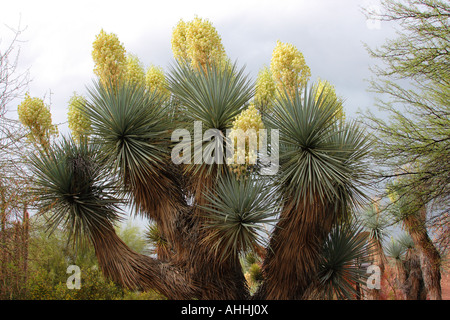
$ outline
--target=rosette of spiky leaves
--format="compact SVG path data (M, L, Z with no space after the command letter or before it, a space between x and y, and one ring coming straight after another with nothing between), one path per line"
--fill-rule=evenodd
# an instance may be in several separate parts
M93 86L88 89L89 94L86 105L86 111L92 121L92 133L101 141L102 149L113 172L120 177L122 187L131 196L137 209L141 209L141 213L150 214L153 218L160 219L151 214L161 214L154 211L162 203L171 204L177 201L174 183L176 174L170 167L170 154L168 153L170 140L169 130L170 124L164 112L164 99L154 91L147 91L144 87L125 81L117 85L105 85L101 82L95 82Z
M114 185L106 180L107 172L103 165L99 144L89 143L85 139L76 144L72 139L63 137L61 141L51 146L48 152L41 151L37 154L32 154L30 159L32 171L34 175L36 186L33 191L39 198L37 204L40 212L50 212L49 225L50 230L54 230L57 226L61 226L68 231L69 237L77 243L87 237L98 236L104 230L110 230L111 225L120 218L120 210L118 206L121 200L116 197L116 191Z
M400 261L404 259L406 252L406 247L399 241L392 238L391 239L384 247L384 251L386 255L387 256L392 258L396 260L396 261Z
M191 121L202 121L205 129L215 129L224 130L230 128L234 119L253 96L253 88L248 76L244 74L244 68L238 70L236 63L227 68L222 68L216 64L211 64L204 70L195 70L181 63L177 63L172 69L168 77L168 81L170 89L187 109L187 113Z
M205 213L206 221L204 227L210 231L204 241L208 243L220 259L226 259L230 257L237 259L240 254L246 253L261 245L265 246L265 241L267 234L267 227L277 222L276 216L278 215L280 208L279 198L275 188L269 184L265 179L237 179L232 175L227 175L220 178L214 191L208 190L205 195L208 201L208 205L202 207Z
M168 76L169 87L173 95L178 99L185 110L187 125L192 128L196 121L201 122L203 133L209 129L217 129L224 138L227 129L231 129L234 118L238 115L252 97L253 93L253 87L243 69L238 70L235 63L226 68L213 64L204 69L193 69L186 64L178 63L172 69ZM194 151L190 164L185 169L189 176L194 178L192 188L197 200L202 196L202 189L212 187L208 182L216 178L226 171L226 155L224 151L220 160L222 164L207 164L203 160L201 164L196 163ZM194 149L202 152L208 152L207 148L218 141L205 142L194 137Z
M360 212L359 218L361 223L370 234L370 238L381 243L384 237L388 236L388 227L393 224L389 216L378 213L376 208L373 204Z
M362 266L370 263L373 248L369 241L367 232L363 232L363 228L356 224L339 224L334 227L325 240L321 253L318 276L319 283L318 288L319 295L326 299L356 299L361 292L356 291L356 285L364 286L366 283L368 275L365 268Z
M337 200L342 203L344 208L351 204L362 204L366 198L362 189L366 182L367 162L364 161L369 152L371 145L368 135L356 122L345 122L336 116L342 106L334 99L328 99L326 90L318 92L316 86L309 88L305 87L303 97L298 89L293 98L284 95L276 101L272 114L267 116L269 128L279 129L280 135L280 173L278 177L278 181L287 196L292 198L296 205L317 202L322 203L326 200Z
M405 249L409 250L414 248L415 246L414 242L410 234L406 232L402 232L398 237L397 240Z
M167 241L161 233L161 232L158 227L157 224L153 223L148 226L148 227L145 234L146 238L149 242L154 248L153 253L157 254L158 258L158 259L163 260L167 259L169 256L169 249L170 251L169 245Z

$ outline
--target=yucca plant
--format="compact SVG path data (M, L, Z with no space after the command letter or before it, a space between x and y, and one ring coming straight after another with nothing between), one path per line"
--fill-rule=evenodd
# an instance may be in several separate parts
M265 280L259 291L259 297L274 299L298 299L305 298L305 293L310 285L315 282L320 258L320 250L327 235L336 223L349 218L352 209L363 203L364 195L361 188L365 182L365 159L370 147L370 142L362 129L355 122L346 123L337 115L341 107L335 99L327 99L323 89L319 94L314 86L310 89L305 88L303 92L297 90L292 99L286 94L276 101L271 115L268 116L268 127L279 129L280 157L279 155L280 169L275 181L282 195L284 205L280 215L280 220L272 236L267 257L264 262Z
M373 245L370 243L368 235L359 224L353 223L343 223L335 226L325 240L321 253L321 261L319 264L318 281L318 285L315 293L317 298L332 299L361 299L363 295L363 289L367 283L368 275L364 266L369 265L373 249Z
M281 207L278 196L275 189L264 179L253 180L247 179L237 179L233 174L227 174L219 180L215 189L206 193L205 197L209 204L203 208L206 217L205 228L212 229L205 241L209 246L215 250L221 260L232 255L237 258L242 254L250 252L257 246L266 246L268 237L268 229L275 224Z
M177 128L194 129L194 120L202 124L201 138L190 148L208 153L212 142L202 136L210 128L224 136L238 114L247 107L253 95L253 85L243 70L234 65L194 69L185 64L175 64L168 78L168 85L172 95L170 99L135 83L120 82L109 85L99 81L90 86L84 109L91 122L90 139L77 143L67 138L61 145L55 145L48 154L43 153L32 158L32 168L35 173L40 210L54 212L53 225L61 224L77 235L85 235L95 248L100 267L106 276L131 289L154 289L171 299L245 299L251 297L239 258L250 252L256 252L264 260L261 285L254 297L264 299L301 299L330 286L336 288L337 276L327 277L324 258L334 246L326 246L327 239L333 239L333 227L349 219L352 211L365 199L362 189L366 167L364 160L371 144L367 136L355 123L345 121L336 115L341 107L332 99L326 99L326 91L317 94L317 86L296 92L295 96L281 95L268 118L267 127L279 130L280 170L276 176L262 176L257 169L244 178L237 178L225 163L197 163L193 151L190 163L175 164L170 156L175 143L171 141L171 135ZM155 257L138 254L126 246L115 233L113 225L119 216L120 205L125 202L154 223L152 234L157 241L163 240L164 250ZM348 237L347 248L360 248L359 237ZM350 298L346 290L334 290L336 296ZM359 256L350 252L345 256L348 261Z
M378 205L374 202L359 212L358 218L365 229L369 234L369 238L374 247L372 258L372 263L378 266L382 274L384 274L386 262L387 264L386 256L383 249L383 243L384 239L388 234L388 228L392 223L390 217L384 214L378 209ZM380 290L376 289L372 289L368 291L367 298L373 300L378 300L380 297Z

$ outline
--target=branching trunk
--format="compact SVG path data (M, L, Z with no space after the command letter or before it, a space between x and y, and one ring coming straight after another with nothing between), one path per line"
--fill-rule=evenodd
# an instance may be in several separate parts
M313 205L305 205L303 209L296 208L293 203L288 204L284 209L280 216L280 220L275 229L268 248L266 258L263 264L263 272L265 280L255 295L255 299L283 300L292 299L307 299L307 293L309 288L313 287L316 280L318 262L320 258L320 250L325 237L331 230L335 218L333 213L325 207L320 205L317 202Z
M107 228L97 229L93 229L91 238L100 267L105 276L122 285L131 289L138 290L155 289L170 299L191 299L196 296L195 289L187 274L172 264L155 259L145 255L139 254L133 251L117 236L112 225Z
M441 278L441 274L440 270L441 260L439 253L430 238L429 238L425 224L426 209L423 205L419 213L408 215L403 221L409 232L419 253L420 262L423 278L428 295L431 300L442 300L441 283L440 285Z
M409 253L404 265L407 272L407 277L401 288L404 294L406 300L425 300L427 295L425 287L423 280L421 267L420 264L420 260L417 254L416 249L415 249Z
M245 279L238 259L230 259L220 263L211 253L210 248L201 244L201 236L196 219L192 219L192 212L187 211L180 213L174 226L178 226L173 232L177 234L178 240L177 251L173 251L173 255L166 262L132 251L116 234L112 226L107 229L94 229L91 238L101 270L105 276L128 288L136 290L145 290L152 289L156 290L170 299L244 299L248 297L248 289L245 284Z

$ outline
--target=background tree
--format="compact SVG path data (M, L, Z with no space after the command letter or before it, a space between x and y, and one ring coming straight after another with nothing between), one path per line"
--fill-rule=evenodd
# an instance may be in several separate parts
M19 73L19 57L21 36L22 30L19 23L18 28L9 28L11 36L8 41L8 33L4 33L0 43L0 299L22 298L27 292L24 285L27 280L28 270L28 262L29 234L30 226L28 208L33 199L27 192L29 185L29 173L24 165L24 154L28 148L26 139L28 132L21 126L19 121L9 118L12 103L22 98L29 82L28 70Z
M48 232L48 226L46 222L49 216L44 214L32 216L33 229L30 236L30 275L26 284L28 294L23 298L37 300L110 300L138 298L141 294L137 292L131 292L122 288L118 285L107 279L101 274L93 247L84 245L75 248L67 240L67 234L60 228L55 229L50 236ZM145 244L142 234L137 226L130 223L124 223L117 227L117 232L127 244L137 252L143 253ZM69 265L77 265L81 270L80 278L81 284L81 289L69 289L66 284L68 276L66 270ZM165 298L152 292L148 297L154 299L161 299Z
M397 22L401 29L395 39L389 40L378 49L368 49L372 56L383 62L382 66L372 69L377 78L371 84L371 89L385 99L380 98L377 102L378 107L390 118L379 118L368 112L369 124L378 140L379 147L374 149L374 159L381 169L377 177L383 181L395 180L395 189L398 199L408 199L409 205L403 209L409 220L415 220L408 230L413 238L417 249L421 251L421 263L426 286L431 299L440 299L440 257L437 251L427 235L426 222L430 215L440 215L448 211L449 205L450 139L449 110L450 77L448 71L450 63L450 27L449 23L450 9L448 1L422 0L411 0L404 2L388 0L381 2L385 10L377 17L383 21ZM421 237L413 236L421 228Z
M369 234L368 237L373 247L372 263L380 268L381 275L385 275L387 260L383 248L383 243L387 234L387 228L390 226L391 222L386 216L381 214L378 203L375 203L370 206L361 212L359 217L362 225ZM380 300L381 291L378 289L369 289L367 292L366 297L371 300Z

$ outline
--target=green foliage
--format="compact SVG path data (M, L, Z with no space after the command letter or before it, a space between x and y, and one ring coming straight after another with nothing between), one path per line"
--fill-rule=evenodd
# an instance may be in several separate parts
M110 281L104 279L104 278L99 270L95 268L83 268L81 275L81 289L68 289L64 278L61 282L57 282L48 274L41 270L33 274L29 280L28 299L37 300L107 300L120 299L123 297L123 293L122 289Z
M89 143L85 140L78 145L72 139L63 138L61 142L51 146L48 153L42 152L38 155L32 153L30 160L35 180L34 194L40 197L39 208L40 212L52 211L48 223L53 230L61 224L68 232L69 237L78 242L85 236L92 236L90 226L94 224L99 227L108 225L119 219L118 201L113 184L104 181L105 173L105 168L101 165L102 161L99 145L94 143Z
M167 300L167 298L160 294L155 291L151 290L143 292L137 291L132 291L126 290L122 298L120 299L125 300Z
M370 141L363 129L354 122L346 123L336 116L342 109L336 100L326 98L328 93L323 90L319 95L316 86L309 89L305 87L303 97L298 90L292 99L287 94L275 103L272 114L267 117L269 128L279 129L280 135L280 171L277 177L277 181L282 187L286 195L293 198L297 205L301 203L313 203L315 195L319 196L318 201L324 203L324 199L338 199L345 211L349 204L362 202L363 192L359 188L363 185L366 178L366 164L362 161L367 155L371 147Z
M98 268L97 262L93 248L86 246L81 246L75 247L67 241L67 233L63 230L57 227L51 235L46 230L46 225L49 218L45 215L35 216L32 223L33 230L30 236L29 265L29 273L27 283L27 294L26 299L37 300L66 300L79 299L83 300L98 299L116 299L122 297L122 289L110 281L105 279ZM66 283L69 276L66 272L69 265L76 265L80 267L81 271L81 289L68 289Z
M222 260L231 256L237 257L241 253L251 251L257 245L264 245L265 234L267 231L267 226L276 223L275 217L279 212L280 206L276 191L264 180L237 179L234 175L223 176L218 182L217 187L213 190L208 190L205 196L209 204L201 208L206 212L207 223L205 227L212 230L206 241L210 243L211 247Z
M202 70L194 70L183 64L177 64L171 71L168 77L168 81L171 91L180 101L186 107L187 121L202 121L204 129L215 129L224 130L232 127L232 123L235 117L241 112L243 107L253 97L253 89L248 77L244 73L244 69L238 70L236 63L224 69L214 65L210 65L206 71Z
M50 236L45 230L48 217L44 216L37 217L33 222L33 230L30 241L29 266L30 270L28 278L25 298L33 300L114 300L118 299L135 300L143 300L164 299L164 297L152 291L144 292L132 292L121 287L104 277L99 269L94 250L91 246L81 246L75 247L67 241L67 233L57 227ZM144 252L145 243L139 228L129 222L116 229L129 247L139 252ZM81 289L68 289L66 282L70 274L66 273L68 265L78 265L81 270Z
M92 134L101 139L101 151L106 155L107 165L114 170L114 173L118 173L127 188L131 184L144 179L151 173L157 173L158 168L166 164L165 158L168 153L168 121L164 113L163 104L164 100L154 92L145 91L145 87L126 82L114 87L104 85L97 81L89 91L86 111L92 122Z
M142 233L138 225L133 225L131 221L129 221L125 224L123 224L116 228L116 232L122 240L126 243L129 248L138 253L145 254L147 250L147 243L145 238Z
M328 299L354 299L359 294L356 290L356 284L365 285L368 276L365 269L361 265L370 263L373 251L373 247L369 244L369 238L358 224L346 225L336 225L328 236L324 243L321 255L321 261L319 265L319 296Z
M382 242L384 238L388 235L388 227L392 225L393 223L390 216L383 213L384 214L379 213L374 205L370 205L370 206L362 210L359 214L358 218L361 224L365 229L365 230L369 232L370 239L374 239L374 240Z
M447 1L425 0L410 0L403 2L388 0L383 2L384 11L378 18L382 20L402 23L396 38L388 40L380 48L368 49L369 53L380 61L379 67L373 69L375 79L371 83L371 89L380 97L377 101L378 108L386 113L387 117L375 117L372 113L368 113L368 124L373 130L378 147L373 149L373 158L381 169L377 176L383 181L387 179L396 184L397 199L406 198L405 203L410 203L407 214L414 214L423 206L434 203L436 210L447 211L449 200L449 182L448 177L450 158L450 107L448 103L450 96L450 77L448 72L450 43L449 5Z

